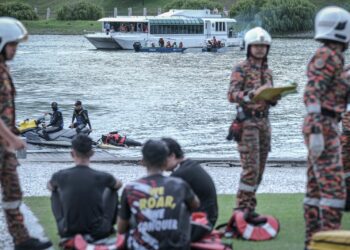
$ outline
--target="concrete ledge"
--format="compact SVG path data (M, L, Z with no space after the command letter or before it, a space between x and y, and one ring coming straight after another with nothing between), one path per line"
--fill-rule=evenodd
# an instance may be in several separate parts
M69 150L62 150L58 151L54 150L30 150L27 154L27 158L22 160L23 163L28 162L54 162L58 163L63 162L72 162L72 159L70 155ZM139 165L141 161L141 157L123 157L117 156L105 150L97 150L92 158L92 162L99 163L108 163L119 164L124 163L135 164ZM237 158L229 158L207 157L192 157L190 158L208 166L217 166L240 167L240 160ZM267 166L272 167L305 167L306 163L305 159L293 158L269 158Z

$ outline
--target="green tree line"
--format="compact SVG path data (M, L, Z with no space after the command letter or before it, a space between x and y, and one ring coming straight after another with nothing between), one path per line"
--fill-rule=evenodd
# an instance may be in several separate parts
M259 25L274 33L295 32L307 30L311 30L315 14L319 8L329 4L338 5L350 9L350 0L332 0L328 1L324 0L237 0L231 5L230 12L230 16L236 18L239 24L246 23L251 26ZM104 15L102 7L96 4L99 1L85 0L72 0L67 4L62 4L58 5L59 1L57 0L57 4L54 0L49 2L56 6L57 20L96 20ZM224 8L222 3L225 2L228 8L228 0L177 0L165 1L158 1L163 10L174 9L203 9L203 8L223 10ZM0 16L12 16L22 20L36 20L38 17L34 11L34 4L33 0L23 0L23 2L30 2L32 5L16 2L12 2L18 0L10 0L0 4ZM117 1L114 6L119 6ZM130 0L130 4L135 2ZM125 3L123 0L120 4Z

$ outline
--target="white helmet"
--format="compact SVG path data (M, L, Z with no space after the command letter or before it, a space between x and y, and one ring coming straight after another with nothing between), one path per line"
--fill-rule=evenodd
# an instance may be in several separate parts
M19 42L24 41L28 38L28 33L26 29L21 22L14 18L8 17L0 17L0 52L1 52L7 43L14 42Z
M315 23L315 35L314 40L328 40L340 42L344 43L348 43L350 40L350 13L344 9L334 6L326 7L319 11L316 16Z
M249 52L248 49L250 45L266 45L270 46L272 41L272 39L270 35L267 31L260 27L256 27L252 29L251 29L247 32L246 33L244 39L245 45L245 49L247 53Z

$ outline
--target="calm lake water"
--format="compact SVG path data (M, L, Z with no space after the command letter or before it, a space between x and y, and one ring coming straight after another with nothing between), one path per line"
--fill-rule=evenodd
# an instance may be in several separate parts
M40 116L45 112L50 110L50 102L57 101L64 115L66 128L70 123L74 102L79 98L89 111L93 129L92 138L97 139L104 133L117 130L136 140L144 141L150 138L169 136L178 140L183 146L188 156L197 157L224 157L237 156L236 144L225 140L228 127L235 112L234 105L227 102L226 95L232 66L245 58L245 52L232 47L224 53L203 53L195 49L182 54L175 53L171 54L137 53L130 51L98 51L82 36L31 36L28 42L21 45L17 56L11 66L18 92L17 99L18 120ZM306 80L305 71L307 62L318 45L314 40L291 39L274 39L270 54L270 66L274 74L275 85L284 85L292 81L298 82L298 94L288 96L281 100L278 106L271 109L272 139L272 148L271 157L305 158L306 153L301 132L301 127L304 111L302 100L302 94ZM122 156L140 156L139 149L120 150Z

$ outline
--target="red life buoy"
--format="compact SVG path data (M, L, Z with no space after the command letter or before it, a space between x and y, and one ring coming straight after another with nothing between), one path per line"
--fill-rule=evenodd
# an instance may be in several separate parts
M234 216L237 229L240 235L243 239L255 241L260 241L269 240L276 237L279 231L279 223L277 219L271 216L260 216L255 220L265 221L256 225L252 223L248 223L246 220L245 213L241 211L235 211Z
M125 242L125 235L120 235L119 233L116 239L116 242L109 245L90 244L86 242L86 240L82 237L83 236L79 234L75 236L73 240L74 244L73 245L74 247L70 249L83 250L124 250Z

